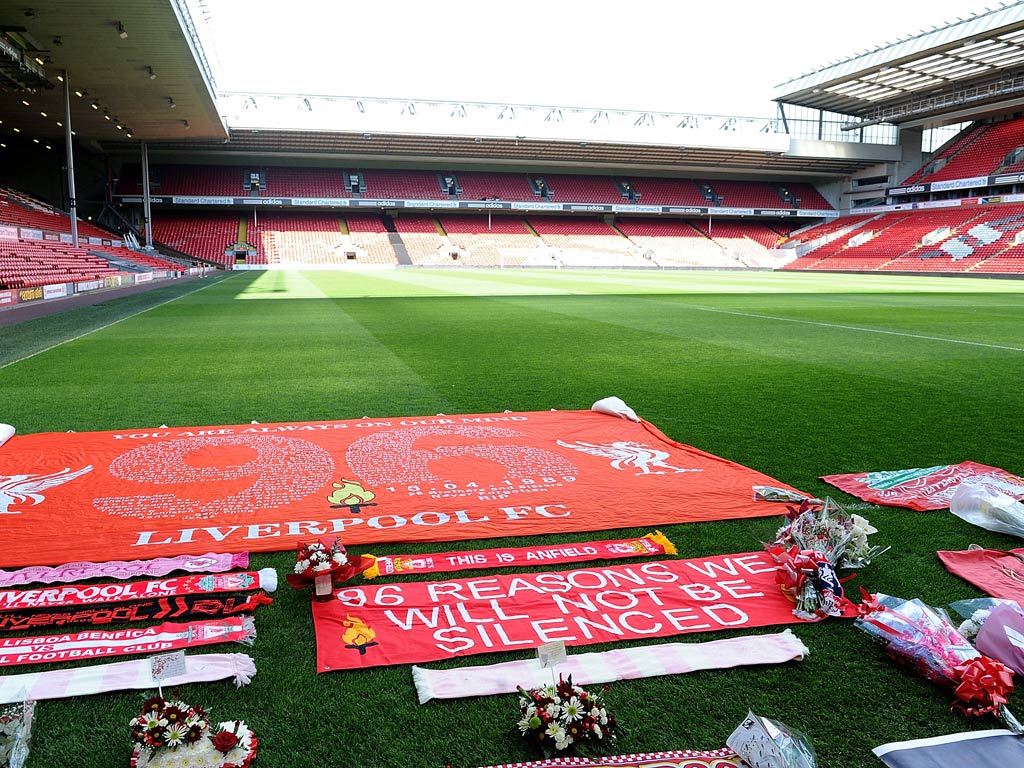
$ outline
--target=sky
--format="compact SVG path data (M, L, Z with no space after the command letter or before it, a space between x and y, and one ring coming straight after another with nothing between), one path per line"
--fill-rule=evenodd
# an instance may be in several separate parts
M796 3L743 0L625 0L517 0L508 3L459 0L366 0L189 0L196 22L205 22L211 36L204 42L216 71L218 90L585 107L759 117L775 116L774 86L831 62L985 10L985 4L976 0L867 0ZM1000 0L988 0L988 8L999 8Z

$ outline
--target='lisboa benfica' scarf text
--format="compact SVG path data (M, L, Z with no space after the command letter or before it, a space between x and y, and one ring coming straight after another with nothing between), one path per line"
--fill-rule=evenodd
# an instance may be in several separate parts
M92 630L58 635L0 639L0 666L55 662L111 656L167 652L194 646L230 642L252 643L256 635L252 617L235 616L220 620L195 622L187 624L167 623L152 627L111 631Z

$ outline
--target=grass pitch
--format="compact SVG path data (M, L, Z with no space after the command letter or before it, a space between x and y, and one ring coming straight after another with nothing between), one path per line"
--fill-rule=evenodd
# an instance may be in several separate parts
M1024 473L1020 452L1024 411L1024 281L803 274L409 270L377 273L307 272L237 273L222 279L172 285L147 294L0 329L0 419L29 432L461 413L586 408L601 396L618 395L671 437L757 469L813 494L853 501L815 478L826 473L927 466L969 459ZM239 692L228 682L187 686L183 698L212 708L215 719L244 718L260 735L260 766L481 766L533 758L513 732L517 712L514 695L417 704L408 666L316 676L308 595L283 588L257 616L256 678ZM878 766L869 749L884 742L997 726L991 719L966 719L948 711L952 694L899 669L847 621L793 627L812 650L809 659L782 667L713 671L613 684L610 702L626 729L619 752L720 747L749 709L789 723L812 737L822 768ZM1008 550L1021 541L971 527L947 513L858 507L880 531L872 539L893 547L850 585L940 604L981 594L943 569L934 552L976 543ZM30 766L118 766L128 761L127 724L144 697L132 692L39 703ZM778 518L662 527L686 557L748 551L774 536ZM253 567L291 568L292 553L253 556ZM485 664L525 657L526 653L466 657L449 665ZM423 544L377 546L377 554L437 550ZM720 631L681 638L695 643L732 635ZM582 540L576 535L545 538L550 543ZM636 529L606 533L616 538L645 532ZM478 541L440 547L473 549ZM1024 695L1010 702L1024 712Z

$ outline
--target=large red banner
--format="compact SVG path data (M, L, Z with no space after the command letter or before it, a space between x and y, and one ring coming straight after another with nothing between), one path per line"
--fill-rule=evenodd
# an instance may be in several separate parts
M962 482L980 483L1019 499L1024 499L1024 480L1003 469L968 461L957 464L889 471L880 471L822 476L822 479L848 493L871 503L908 508L920 511L927 511L949 508L953 494Z
M85 433L43 433L14 437L0 449L0 516L3 526L0 566L14 566L220 552L287 550L300 541L337 534L346 545L380 542L460 540L606 529L779 514L777 504L752 500L752 485L786 486L761 473L669 439L654 426L591 411L563 411L132 430Z
M794 623L793 606L783 595L775 579L776 565L765 551L697 559L647 562L633 565L455 580L341 588L330 602L313 602L319 672L387 665L418 663L480 653L530 649L559 640L570 646L669 636L687 633Z

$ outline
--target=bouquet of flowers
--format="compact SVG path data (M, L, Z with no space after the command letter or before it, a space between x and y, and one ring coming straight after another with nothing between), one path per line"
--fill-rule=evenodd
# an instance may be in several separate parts
M329 600L335 583L341 583L369 568L373 563L373 559L361 556L349 557L343 545L336 538L330 543L320 541L297 544L297 559L292 573L286 576L289 584L298 590L313 584L315 600Z
M30 701L0 707L0 768L22 768L27 760L31 733L31 726L35 703Z
M181 746L191 746L197 744L206 734L209 728L209 723L205 711L176 699L168 701L161 697L152 697L144 702L141 714L131 721L131 737L132 743L143 749L153 753L166 749L173 750Z
M518 724L519 731L526 740L540 749L545 757L577 751L581 753L610 754L618 734L618 727L615 716L606 709L603 696L608 690L607 684L601 693L591 693L572 683L571 675L567 680L560 677L558 683L528 690L519 687L520 720Z
M860 616L854 625L885 645L887 653L898 662L905 665L937 684L953 689L958 699L953 706L968 715L996 714L1013 732L1022 733L1022 727L1006 706L1008 696L1013 690L1013 671L1000 662L982 654L972 646L951 621L945 611L929 606L918 599L907 600L882 594L869 595L865 593Z
M878 532L865 517L854 514L849 514L829 496L824 501L812 500L803 500L799 508L788 506L787 523L780 528L776 535L776 543L785 546L796 546L802 549L810 549L825 554L830 562L840 568L855 568L867 566L875 558L887 551L889 547L869 546L868 535Z
M255 758L258 746L256 737L241 720L219 723L215 729L211 727L209 716L202 708L188 704L176 698L168 699L158 696L145 700L140 715L130 721L133 748L132 768L178 768L185 765L191 768L242 768L250 765Z
M842 583L836 573L837 568L867 565L872 559L888 549L868 545L867 536L876 531L864 517L848 514L828 496L824 502L804 498L799 507L788 507L787 522L778 530L775 541L765 547L778 566L776 580L782 590L796 605L794 615L803 620L816 620L829 616L840 616L853 605L845 596Z
M727 746L737 753L745 766L752 768L816 768L816 759L814 750L809 739L798 731L778 721L756 715L751 711L741 724L736 728L726 741Z

